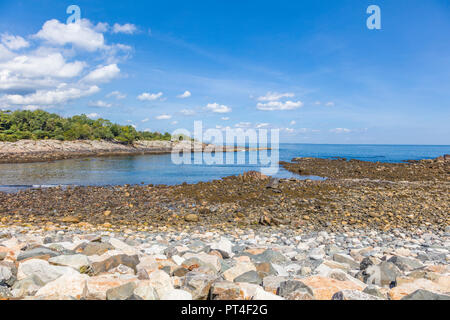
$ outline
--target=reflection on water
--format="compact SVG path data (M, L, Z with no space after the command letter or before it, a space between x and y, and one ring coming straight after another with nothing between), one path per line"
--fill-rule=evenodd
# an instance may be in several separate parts
M19 189L26 186L81 185L104 185L143 184L165 184L170 185L184 183L196 183L200 181L209 181L227 176L240 174L246 171L260 169L259 165L250 165L248 160L251 155L258 151L245 152L246 164L224 165L176 165L172 163L170 154L160 155L146 155L106 157L83 159L72 159L40 163L6 164L0 164L0 187L0 191ZM427 146L337 145L281 144L279 152L280 161L288 161L297 156L310 157L320 157L324 158L339 157L372 161L398 162L402 160L432 158L445 154L450 154L450 146ZM275 177L286 178L295 176L281 168ZM303 177L315 179L319 177Z

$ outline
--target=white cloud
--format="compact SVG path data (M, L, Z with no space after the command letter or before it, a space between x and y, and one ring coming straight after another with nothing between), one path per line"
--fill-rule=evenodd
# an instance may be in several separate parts
M233 110L229 107L225 105L220 105L217 103L210 103L205 107L213 112L218 113L228 113L232 111Z
M296 123L295 119L294 121L293 119L290 123L290 125L295 125Z
M83 78L83 81L94 83L108 82L115 78L119 75L120 71L120 70L117 65L118 64L109 64L111 65L101 66L97 67L96 69L90 72L87 76Z
M294 94L292 93L283 93L271 92L267 92L265 96L261 96L256 100L261 101L276 101L281 99L282 98L289 98L294 97Z
M350 129L344 128L334 128L336 129L331 129L330 132L338 134L345 133L350 133L351 131Z
M95 31L103 33L107 32L109 29L109 24L107 23L99 22L94 28Z
M177 96L179 98L183 98L181 99L186 98L187 98L191 96L191 93L190 92L186 90L184 93Z
M112 106L112 104L106 102L101 100L96 100L98 101L91 101L89 102L89 106L93 107L108 108Z
M17 50L23 48L25 48L29 46L29 42L27 41L23 38L19 36L15 36L5 33L4 32L1 36L1 42L8 48L12 50Z
M121 25L117 23L116 22L113 26L113 28L112 32L115 33L119 33L132 34L136 32L137 31L137 27L133 24L127 23L123 25Z
M184 109L180 111L183 115L188 116L190 116L195 114L195 111L190 109Z
M89 20L83 19L76 23L72 23L68 24L62 23L55 19L53 19L45 22L42 28L35 36L37 38L42 39L53 45L63 46L67 44L71 44L76 47L89 51L93 51L105 48L105 43L103 34L95 30Z
M258 123L256 126L256 128L261 128L266 127L270 124L268 123Z
M11 60L0 64L0 70L4 71L6 70L12 73L15 73L27 78L38 77L50 77L69 78L77 76L82 71L85 66L85 62L76 61L71 63L67 63L61 53L53 53L45 56L28 56L24 55L18 56Z
M147 93L145 92L141 94L137 97L138 100L145 101L153 101L159 99L163 94L162 92L154 93Z
M140 121L143 123L147 122L151 119L148 118L146 118Z
M119 91L113 91L108 94L105 96L109 98L110 97L115 97L117 99L122 99L126 98L126 94L124 94Z
M98 92L100 89L96 86L86 87L86 88L70 86L66 84L60 84L56 89L52 90L38 90L34 93L25 95L13 94L8 94L1 97L0 101L8 104L17 105L52 105L64 103L71 100L91 95Z
M226 121L230 119L229 117L223 117L220 119Z
M277 101L271 101L267 103L258 103L257 105L257 109L265 111L286 110L292 110L303 106L303 103L300 101L295 101L297 102L291 101L287 101L283 102Z
M155 117L157 120L167 120L172 118L172 116L171 115L163 114Z
M88 116L86 117L93 119L99 118L101 116L97 113L90 113L85 115Z
M2 61L10 59L13 57L14 57L14 53L13 53L9 50L2 44L0 44L0 61Z
M328 102L324 105L328 107L332 107L336 104L333 102Z
M294 129L290 128L284 128L283 130L289 133L293 133L296 131Z
M178 123L178 121L173 121L172 120L171 125L177 125Z

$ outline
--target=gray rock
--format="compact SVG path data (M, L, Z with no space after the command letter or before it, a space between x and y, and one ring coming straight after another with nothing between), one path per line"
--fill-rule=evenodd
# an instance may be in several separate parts
M2 261L6 258L7 252L0 252L0 261Z
M332 296L332 300L384 300L380 298L357 290L342 290L338 292L337 292Z
M315 296L312 290L306 285L303 282L295 280L288 280L286 281L282 281L277 291L277 295L284 297L286 297L291 293L295 291L302 291L311 295L311 296Z
M35 294L39 289L45 285L45 284L38 276L34 275L31 275L21 280L16 281L12 287L12 293L14 297L18 297L31 296Z
M98 274L106 272L111 269L118 267L119 265L123 265L133 269L136 274L137 272L136 267L139 263L139 259L137 255L130 256L125 254L122 254L110 257L102 261L92 263L92 271L93 275L98 275Z
M325 256L325 251L321 248L314 248L309 252L308 256L310 259L317 260L322 260Z
M385 295L383 294L379 288L373 285L368 285L363 291L364 293L381 298L382 299L387 299Z
M12 297L12 294L9 288L5 286L0 285L0 299L4 299Z
M136 298L136 296L134 296L134 291L136 288L136 284L133 282L129 282L125 284L114 288L108 289L106 292L106 299L109 300L136 300L141 298Z
M213 275L192 271L187 273L184 280L182 289L188 291L192 294L192 298L195 300L206 300L211 287L214 282L218 277Z
M402 274L398 267L391 262L384 261L378 265L373 265L368 267L365 271L366 276L364 278L364 282L368 284L374 284L380 286L388 286L392 287L396 285L396 281L397 277L401 276Z
M286 262L289 261L285 256L278 252L271 249L267 249L262 253L251 257L251 259L258 263L268 262L271 263L281 264Z
M435 293L427 290L421 289L419 289L408 295L403 297L401 300L450 300L450 295L442 294Z
M258 285L262 285L262 280L259 275L258 272L252 270L252 271L245 272L245 273L239 276L234 279L234 282L238 283L239 282L243 282L250 283Z
M393 263L403 271L411 271L415 269L421 268L424 266L423 265L420 261L416 259L398 256L392 256L388 261Z
M90 265L90 263L87 257L87 256L80 254L76 254L72 255L62 255L51 258L48 260L50 264L62 266L66 266L74 268L76 270L80 270L81 267Z
M110 243L96 242L91 242L87 243L83 243L76 247L75 250L77 252L88 256L95 255L101 255L106 252L110 250L113 250L114 248Z
M60 254L48 248L44 247L38 247L32 249L21 252L19 254L17 257L17 261L21 261L27 259L35 257L44 256L49 255L47 256L54 257Z
M333 260L340 263L344 263L349 265L352 269L359 269L360 267L360 263L356 262L351 256L344 254L339 253L335 253L333 256Z
M3 261L2 263L6 265L0 265L0 286L12 286L14 282L16 279L15 274L14 276L13 266L7 266Z

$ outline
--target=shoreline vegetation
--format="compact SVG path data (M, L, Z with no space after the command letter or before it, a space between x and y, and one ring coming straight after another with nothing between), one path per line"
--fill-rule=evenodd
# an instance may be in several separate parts
M67 118L40 110L35 111L0 111L0 163L38 162L42 162L74 158L125 155L156 154L170 153L175 146L194 152L207 150L217 152L237 152L255 149L236 146L218 146L198 142L188 137L181 136L173 137L168 133L137 131L132 125L122 126L103 119L92 120L85 115L79 115ZM260 150L264 148L256 148Z

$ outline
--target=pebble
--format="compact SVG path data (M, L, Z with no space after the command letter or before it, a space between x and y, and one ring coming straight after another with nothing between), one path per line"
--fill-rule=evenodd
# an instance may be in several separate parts
M405 231L394 233L372 230L353 230L345 233L313 232L290 237L285 231L237 229L231 231L192 229L188 232L180 231L165 231L120 233L100 231L84 231L66 228L57 242L53 242L58 232L40 230L24 233L22 227L12 227L2 231L9 236L0 239L0 252L6 252L0 262L0 299L92 299L115 300L240 300L244 299L265 300L381 300L419 299L440 300L447 299L450 280L450 268L446 259L450 254L448 246L449 239L445 232L427 233ZM413 240L433 241L428 245L419 245L411 247ZM377 240L369 243L368 238Z

